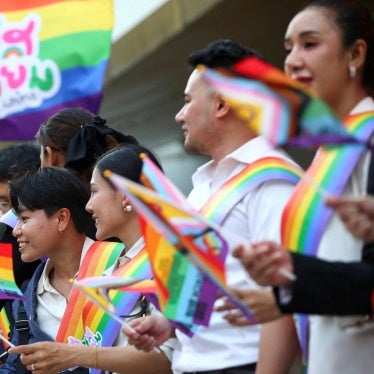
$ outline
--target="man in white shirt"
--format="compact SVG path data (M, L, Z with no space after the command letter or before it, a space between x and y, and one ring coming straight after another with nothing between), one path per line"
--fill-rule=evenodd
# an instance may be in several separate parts
M263 137L257 136L251 131L244 121L240 119L224 98L205 82L197 65L202 64L210 68L221 67L228 67L247 56L258 55L250 49L226 40L210 43L206 48L196 51L189 56L189 63L193 69L184 92L185 104L176 116L176 121L181 124L185 139L184 145L187 152L210 156L211 160L196 171L193 176L193 189L189 196L189 201L195 209L200 209L219 187L252 163L265 157L287 158L284 154L269 144ZM161 343L167 337L175 333L178 341L173 354L172 365L174 373L254 373L258 356L258 348L260 337L260 326L256 325L239 328L231 326L222 317L222 313L213 311L208 328L200 326L192 338L171 327L163 316L155 316L146 318L139 322L133 321L136 331L147 336L131 337L129 341L138 348L146 350ZM281 215L284 207L292 192L294 186L290 182L270 180L250 191L231 206L224 220L220 223L226 232L230 232L234 239L230 240L229 247L233 248L241 239L252 242L266 239L279 240ZM239 262L228 253L225 263L227 283L231 286L237 288L245 287L258 288L255 282L250 279ZM220 299L215 303L219 305Z

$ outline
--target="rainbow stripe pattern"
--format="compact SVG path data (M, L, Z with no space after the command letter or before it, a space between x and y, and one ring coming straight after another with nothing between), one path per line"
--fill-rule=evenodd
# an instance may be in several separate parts
M346 184L360 157L367 148L363 145L344 145L342 146L326 146L320 148L316 157L297 186L283 213L281 225L281 231L282 245L294 252L302 253L307 255L316 256L321 238L332 213L332 209L324 205L324 198L311 183L311 180L332 194L340 195L343 191ZM362 144L369 143L374 131L374 112L367 112L348 116L343 121L348 132L361 141ZM309 321L307 315L295 315L295 321L305 362L307 362Z
M139 294L142 293L155 293L157 290L155 286L155 282L151 279L145 280L134 278L130 278L123 276L104 276L100 277L90 277L74 282L74 286L78 288L97 305L102 309L110 314L116 311L117 307L113 304L112 299L109 295L109 290L114 290L124 292L135 292Z
M101 302L102 308L98 308L97 305L91 302L86 303L83 312L83 325L97 336L101 337L97 344L103 346L112 346L120 331L121 326L116 319L111 318L111 315L121 316L130 315L140 296L144 293L155 293L155 286L153 281L151 281L152 273L147 252L144 247L134 258L124 264L115 271L112 276L107 276L90 278L86 278L79 281L80 285L87 288L89 286L92 290L97 289L92 295L97 300L94 302ZM87 340L84 344L91 344Z
M46 119L64 107L83 107L97 114L101 100L101 92L111 48L111 34L113 23L112 0L1 0L0 5L0 33L2 42L0 48L1 57L0 70L0 140L21 140L34 139L37 129Z
M191 336L197 325L207 325L217 295L217 287L186 259L184 255L176 251L172 243L161 236L149 225L143 220L142 228L154 273L154 278L158 284L158 304L168 315L177 315L176 320L184 320L183 330ZM147 155L142 155L143 163L141 181L143 185L155 191L161 196L189 210L190 206L183 194L160 170ZM217 254L224 260L226 252L218 249ZM184 304L179 302L179 300L185 300ZM176 327L181 328L181 323Z
M184 318L184 322L194 324L207 324L217 293L217 285L213 282L181 253L175 250L174 246L167 243L165 237L156 234L149 225L143 224L143 235L147 239L149 255L159 287L158 298L164 312L177 316L189 315L193 319ZM217 191L202 209L201 213L210 220L220 225L231 208L251 190L269 179L282 179L296 184L303 172L296 165L284 159L271 157L257 161L245 168L242 172L235 176ZM158 169L154 169L152 161L148 158L144 158L142 177L143 184L156 190L159 195L166 199L187 209L191 209L184 197L174 186ZM210 248L213 256L217 257L223 266L227 251L222 251L222 246L227 247L226 243L222 244L222 238L215 236L213 232L195 240L200 248ZM193 234L193 230L189 232L188 225L184 225L184 234ZM206 297L211 294L215 297Z
M178 250L178 252L194 264L197 269L205 274L221 293L227 295L245 314L253 322L254 318L249 308L230 292L225 282L224 263L216 252L223 251L227 253L227 244L218 229L214 228L203 216L191 209L187 210L164 198L153 191L107 170L104 174L118 190L125 194L137 211L148 224L152 225L155 230ZM162 310L164 315L171 320L187 325L194 324L199 316L195 313L197 304L188 305L188 300L183 298L181 292L188 286L185 282L182 286L172 282L168 283L168 276L174 277L164 266L164 274L158 273L170 294L176 289L178 294L169 297L168 301L172 302L174 308L170 305ZM201 242L208 243L205 237L215 236L214 242L218 241L219 245L213 248L202 247ZM200 304L202 314L208 306ZM208 318L212 310L210 308Z
M301 180L285 208L281 226L282 244L286 247L293 251L310 255L316 255L321 237L329 219L332 213L332 209L325 206L323 202L324 198L310 183L310 179L327 191L332 194L340 195L342 192L359 158L366 149L364 145L346 145L342 146L332 146L320 148L316 158L306 172L307 176ZM374 112L367 112L349 116L343 120L348 131L355 137L361 139L364 143L368 142L374 130Z
M166 176L154 163L147 154L142 154L141 158L143 162L142 169L140 180L142 184L146 187L151 189L155 191L162 196L178 203L188 208L189 204L185 196Z
M308 146L316 147L325 144L359 143L361 139L356 139L351 136L330 109L311 91L299 83L288 78L282 71L267 63L255 57L248 57L234 65L231 71L220 69L212 69L202 68L202 73L207 82L221 93L237 113L239 117L243 119L255 134L263 134L272 144L279 145Z
M0 267L1 271L0 276L0 299L19 299L23 300L25 298L15 282L13 268L12 245L11 243L0 243Z
M102 242L98 241L93 243L87 252L81 264L77 280L80 280L87 277L97 276L101 276L104 270L114 265L122 252L124 247L123 243L107 242ZM82 315L83 310L87 300L85 296L77 288L73 288L71 292L67 306L61 322L59 330L55 341L66 343L70 341L76 343L76 339L84 340L85 332Z
M217 224L221 224L229 211L235 204L239 200L249 192L265 182L271 180L281 180L296 184L300 179L303 174L303 170L297 165L288 160L275 157L265 157L250 164L239 173L225 183L206 203L200 211L203 215Z

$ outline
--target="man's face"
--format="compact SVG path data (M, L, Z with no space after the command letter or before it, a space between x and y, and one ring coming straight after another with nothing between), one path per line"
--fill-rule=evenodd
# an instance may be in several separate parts
M195 69L190 76L185 89L184 98L184 105L176 115L175 119L177 123L181 124L185 139L184 145L187 152L194 154L210 155L209 149L211 144L215 137L214 124L214 116L216 103L214 94L203 80L200 73Z

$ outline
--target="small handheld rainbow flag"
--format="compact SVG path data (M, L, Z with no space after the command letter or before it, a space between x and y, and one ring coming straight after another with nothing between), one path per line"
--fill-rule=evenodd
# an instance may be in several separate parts
M209 69L202 67L203 78L225 97L236 112L256 134L264 135L272 144L282 145L318 147L323 144L362 143L361 139L357 139L351 136L339 120L328 107L310 90L299 83L288 78L282 71L267 63L255 57L248 57L234 65L231 71L220 69Z
M115 276L101 276L99 277L90 277L79 280L75 280L73 284L92 301L105 311L112 315L116 312L116 308L112 303L109 290L115 290L125 292L148 293L156 293L156 288L153 280L144 280L132 278Z
M153 162L148 155L144 154L140 156L143 162L141 175L140 178L141 181L144 186L155 191L159 194L165 198L169 199L185 207L189 207L189 204L185 196L166 176Z
M146 246L153 272L153 276L158 286L158 304L166 313L179 315L178 319L190 321L188 325L184 323L183 330L191 336L198 325L207 325L217 296L217 287L180 253L176 251L174 245L158 234L146 220L141 220L142 233L148 246ZM182 192L167 178L147 155L141 155L143 162L141 177L143 185L155 191L164 198L186 209L191 209L190 205ZM224 261L226 254L224 245L216 254Z
M97 114L101 100L101 93L107 64L111 48L111 34L113 22L112 0L76 0L72 1L62 0L1 0L0 5L0 34L1 40L0 51L1 55L0 70L0 124L1 128L0 139L9 140L34 139L37 129L46 119L64 107L83 107Z
M193 209L187 210L162 197L151 190L109 171L103 173L119 191L126 195L140 215L164 238L173 245L178 252L190 261L213 282L217 289L229 298L247 317L250 321L255 322L254 317L248 306L231 293L226 284L223 261L215 253L221 250L227 251L227 244L219 230ZM165 316L174 321L190 325L191 320L186 318L186 314L180 313L174 309L173 313L163 310ZM179 297L177 303L179 307L186 301ZM174 285L164 282L171 292Z
M25 299L21 291L15 282L13 270L12 245L11 243L0 243L0 267L1 271L0 276L0 299Z

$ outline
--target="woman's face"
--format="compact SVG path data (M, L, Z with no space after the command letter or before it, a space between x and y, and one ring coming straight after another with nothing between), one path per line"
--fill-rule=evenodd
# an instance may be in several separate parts
M117 191L111 188L108 182L102 177L100 172L95 168L92 175L91 184L91 195L85 209L92 214L92 217L95 222L96 230L96 238L99 240L104 240L111 237L116 237L120 239L123 232L123 227L125 223L125 215L122 204L123 200L123 196Z
M21 205L18 217L18 221L13 230L13 234L17 239L22 261L27 262L32 262L45 256L53 258L55 252L59 249L60 235L58 230L59 228L59 224L58 211L50 217L47 217L44 210L40 209L33 211L31 211Z
M332 13L320 7L311 7L297 14L290 23L287 29L285 37L285 48L287 55L285 62L285 72L291 79L299 81L304 84L315 90L322 99L334 109L337 109L338 102L340 103L346 87L351 79L349 76L349 52L342 47L342 36L340 30L334 22Z

